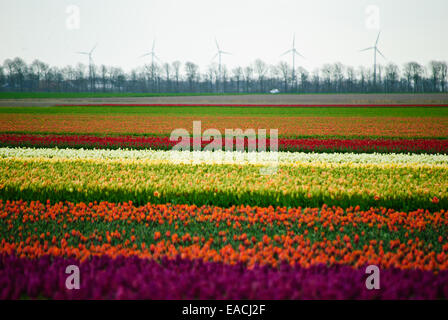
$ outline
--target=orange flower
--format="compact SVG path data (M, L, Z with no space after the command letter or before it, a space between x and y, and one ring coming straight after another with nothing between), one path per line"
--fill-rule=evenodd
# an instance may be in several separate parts
M0 218L5 224L5 234L0 239L0 255L4 253L33 258L45 255L71 257L86 259L93 255L124 256L135 256L154 259L182 257L231 264L243 263L250 268L256 265L267 265L275 267L284 261L292 266L297 265L308 267L314 264L340 264L358 267L368 264L380 264L384 267L415 268L433 271L448 270L448 244L444 232L448 222L448 214L446 210L431 212L425 209L403 212L385 208L373 208L366 210L355 208L346 209L324 206L320 208L297 208L236 206L225 208L209 206L179 205L168 204L136 206L130 203L119 204L103 202L86 205L82 203L47 204L38 202L13 201L3 202L0 198ZM160 227L165 233L153 230L153 236L142 235L142 243L137 247L135 233L147 223L151 226L160 223ZM392 236L387 244L379 239L360 239L378 228ZM85 228L86 222L81 223L81 217L90 218L92 223L102 224L101 230ZM120 221L126 229L117 230L116 223L109 224L110 218ZM269 233L260 235L257 230L267 228ZM433 232L434 237L425 237L420 234ZM46 228L54 222L58 224L56 228ZM146 219L140 219L143 212ZM405 236L397 236L403 232ZM43 223L36 223L37 219Z

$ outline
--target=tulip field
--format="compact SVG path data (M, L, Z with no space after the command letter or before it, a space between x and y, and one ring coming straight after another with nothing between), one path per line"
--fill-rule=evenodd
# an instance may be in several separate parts
M448 299L448 107L355 108L351 107L320 108L192 107L58 106L54 107L0 107L0 299L373 299ZM179 127L192 133L192 122L202 120L202 130L231 128L278 129L278 151L248 152L245 139L245 150L181 151L171 150L178 142L170 139L170 132ZM80 289L70 290L66 286L66 267L70 265L80 266ZM366 286L368 265L379 266L381 288L371 289ZM201 139L201 149L210 142Z

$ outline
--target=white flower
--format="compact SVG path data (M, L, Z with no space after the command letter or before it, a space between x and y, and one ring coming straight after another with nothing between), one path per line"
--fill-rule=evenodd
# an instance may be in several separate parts
M323 153L257 152L192 151L135 150L123 149L110 150L106 149L68 149L46 148L11 148L0 148L0 158L36 158L69 160L73 159L98 160L142 160L158 162L166 162L190 164L206 163L213 164L272 164L291 165L305 163L337 165L335 164L358 165L368 164L377 165L437 165L448 166L448 155L438 154L427 154L361 153Z

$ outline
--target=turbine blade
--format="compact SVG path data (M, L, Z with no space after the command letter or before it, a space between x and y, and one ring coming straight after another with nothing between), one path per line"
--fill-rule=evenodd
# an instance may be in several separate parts
M219 51L223 54L233 55L231 54L233 53L223 51Z
M370 47L360 50L360 52L370 50L376 48L374 47Z
M141 58L149 55L152 53L146 53L140 56L138 57Z
M98 44L97 42L90 52L91 55L96 48Z
M375 46L377 46L381 32L382 31L379 31L375 44Z
M213 56L212 60L213 60L217 57L219 53L217 53Z
M385 59L387 58L381 53L381 51L379 49L376 49L379 54Z
M288 50L279 56L283 56L291 52L293 50L291 49L289 50Z
M86 52L75 52L78 54L88 55L90 53Z
M218 51L220 51L220 49L216 38L215 37L215 41Z
M298 55L303 58L306 58L296 50L294 48L294 53Z

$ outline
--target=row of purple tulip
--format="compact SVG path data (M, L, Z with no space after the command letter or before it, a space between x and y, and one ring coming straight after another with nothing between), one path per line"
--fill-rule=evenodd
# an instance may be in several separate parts
M121 257L113 258L106 256L94 257L83 262L72 259L46 256L32 260L9 255L0 255L0 299L41 298L68 299L247 299L442 299L448 298L448 271L442 271L437 274L428 271L416 270L384 269L380 271L380 290L367 290L365 283L367 276L364 269L356 269L346 266L335 265L330 267L319 265L306 268L283 265L278 268L260 267L248 269L242 265L230 265L182 259L156 261L134 257L128 258ZM70 265L79 266L80 288L69 290L66 286L66 281L70 274L66 274L66 268Z

